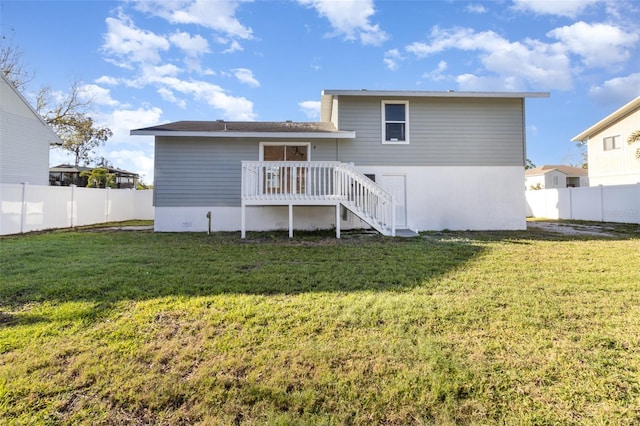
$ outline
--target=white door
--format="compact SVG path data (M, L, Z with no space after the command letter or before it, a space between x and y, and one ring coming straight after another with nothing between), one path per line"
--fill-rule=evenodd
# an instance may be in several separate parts
M382 179L382 187L393 195L395 203L396 228L402 228L407 226L406 213L406 175L391 174L387 175L383 174Z

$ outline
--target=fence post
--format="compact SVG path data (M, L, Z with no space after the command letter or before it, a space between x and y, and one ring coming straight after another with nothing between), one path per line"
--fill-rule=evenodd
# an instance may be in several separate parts
M70 184L71 196L70 213L70 227L72 228L74 227L74 223L75 203L75 191L76 185L74 184Z
M572 221L573 219L573 208L572 193L572 189L574 188L569 187L569 217Z
M108 222L109 222L109 211L110 205L109 207L110 195L110 187L107 186L105 189L106 189L106 193L105 212L105 223Z
M600 200L601 222L604 222L604 188L602 184L600 184L599 186L600 192L599 190L600 196Z
M637 195L636 200L637 200L636 219L636 223L640 224L640 182L638 182L636 186L637 190Z
M20 226L20 233L23 233L26 219L27 204L26 197L26 188L28 184L28 182L22 182L22 193L21 198L22 196L21 205Z

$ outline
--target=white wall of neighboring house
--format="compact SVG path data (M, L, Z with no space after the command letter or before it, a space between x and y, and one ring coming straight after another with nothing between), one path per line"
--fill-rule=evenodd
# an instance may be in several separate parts
M635 153L640 144L628 145L627 140L631 133L640 129L640 110L637 110L622 120L589 138L588 145L589 177L590 186L607 185L616 185L631 184L640 182L640 159L635 159ZM619 136L619 147L611 150L604 150L604 138Z
M575 186L582 187L588 186L589 180L587 176L581 176L571 177L558 170L551 170L544 174L532 175L525 175L525 188L529 190L536 188L538 184L540 185L539 189L567 188L573 183Z
M49 153L50 143L60 142L58 138L26 101L2 75L0 79L0 183L20 183L25 182L38 185L48 185Z
M530 190L528 189L537 188L543 189L547 187L546 186L545 175L543 174L538 174L540 175L535 175L525 176L525 189Z

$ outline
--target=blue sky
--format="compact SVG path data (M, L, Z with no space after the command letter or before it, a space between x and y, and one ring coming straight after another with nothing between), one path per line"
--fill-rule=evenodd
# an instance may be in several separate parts
M363 89L487 91L550 91L551 98L527 100L527 154L537 165L579 163L580 155L569 139L640 94L640 1L613 0L376 1L372 0L201 0L59 1L1 0L0 31L21 49L26 66L37 75L27 88L27 98L45 85L63 93L75 79L82 82L83 93L94 100L93 118L115 131L101 153L118 167L141 173L148 184L153 180L153 137L129 136L130 129L179 120L318 120L320 92L324 89ZM51 156L51 164L70 161L56 149Z

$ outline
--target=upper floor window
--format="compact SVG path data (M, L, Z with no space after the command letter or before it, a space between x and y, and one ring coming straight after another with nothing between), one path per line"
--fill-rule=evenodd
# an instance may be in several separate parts
M389 144L409 144L409 103L406 101L382 101L382 132L383 136L382 143Z
M606 137L603 140L603 149L606 151L613 150L621 148L620 138L619 134L618 136Z

